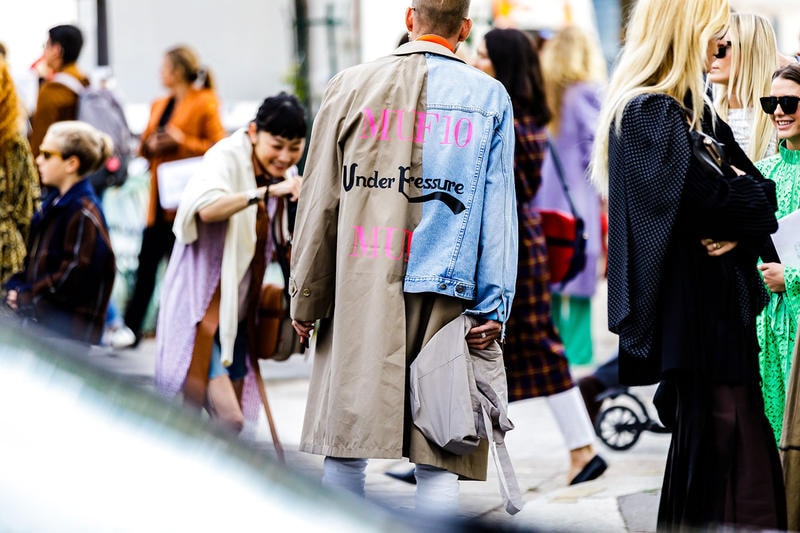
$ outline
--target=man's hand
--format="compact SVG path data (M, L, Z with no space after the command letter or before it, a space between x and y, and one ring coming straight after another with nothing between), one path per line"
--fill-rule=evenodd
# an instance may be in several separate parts
M466 337L467 343L470 348L481 349L485 349L489 347L492 342L499 339L502 329L502 323L492 320L488 320L484 323L470 329Z
M306 346L308 346L310 335L313 330L315 322L313 321L299 321L292 319L292 325L297 333L301 338L301 343Z

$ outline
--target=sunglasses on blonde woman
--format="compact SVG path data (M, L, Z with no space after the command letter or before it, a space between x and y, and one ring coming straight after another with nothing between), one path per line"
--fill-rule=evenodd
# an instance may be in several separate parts
M718 45L718 50L716 54L714 54L714 57L718 59L722 59L726 57L727 53L727 51L731 46L731 41L725 41L727 42L723 45Z
M797 111L800 100L800 97L796 96L770 96L766 97L760 97L760 103L763 111L768 114L774 114L779 104L784 114L793 114Z

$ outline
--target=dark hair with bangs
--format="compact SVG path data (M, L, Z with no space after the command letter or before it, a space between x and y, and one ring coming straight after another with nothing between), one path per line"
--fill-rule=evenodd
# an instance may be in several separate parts
M539 126L545 126L550 120L551 114L546 101L543 78L537 51L531 38L520 30L495 28L486 33L484 40L489 58L495 71L495 78L504 85L511 99L515 114L531 115Z
M276 136L280 136L289 139L305 138L307 133L306 110L298 98L285 92L281 92L277 95L266 98L259 108L254 121L257 131L264 131Z

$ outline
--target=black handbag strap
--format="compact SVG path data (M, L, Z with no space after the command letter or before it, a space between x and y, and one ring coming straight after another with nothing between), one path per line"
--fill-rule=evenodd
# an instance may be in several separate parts
M548 133L546 140L547 146L552 157L553 163L556 169L556 174L558 178L569 206L570 212L574 218L579 219L580 217L576 210L570 194L568 185L564 176L563 166L562 165L561 160L549 134Z
M168 101L163 112L159 119L157 126L159 130L163 130L170 119L173 113L175 106L176 100L173 95Z

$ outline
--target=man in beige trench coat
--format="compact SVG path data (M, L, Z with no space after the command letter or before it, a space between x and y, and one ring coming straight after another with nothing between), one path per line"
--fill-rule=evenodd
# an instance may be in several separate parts
M517 264L517 228L513 166L514 135L511 103L502 85L459 59L453 51L470 34L469 0L414 0L404 16L411 40L389 56L345 70L330 81L314 123L298 208L290 279L291 311L296 331L306 340L316 325L313 367L300 450L326 456L322 483L364 494L366 458L408 458L417 465L417 509L455 513L458 502L458 479L486 479L488 445L484 440L475 452L455 456L432 444L410 423L407 368L426 341L448 322L466 312L480 322L466 335L470 348L497 350L513 297Z

